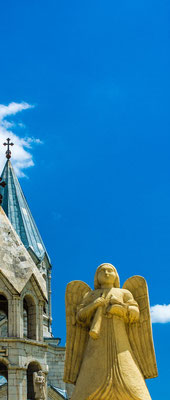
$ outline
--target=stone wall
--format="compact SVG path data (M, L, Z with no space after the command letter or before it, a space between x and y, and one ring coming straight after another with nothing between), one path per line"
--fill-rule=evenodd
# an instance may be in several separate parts
M48 382L48 385L51 385L67 391L67 392L69 399L71 398L74 387L74 385L68 384L66 384L63 380L64 371L65 355L65 347L59 347L52 344L48 344L47 361L48 366L49 370L47 378Z
M7 384L2 384L4 385L0 386L0 400L7 400Z
M65 348L63 347L55 347L52 345L48 345L47 359L48 369L49 367L48 378L48 384L53 385L51 386L56 386L64 390L65 390L65 384L63 381L64 368L65 352Z
M15 338L0 338L0 352L1 356L0 360L3 364L7 371L8 379L8 400L27 400L27 373L30 363L34 364L38 369L42 369L47 374L47 362L46 358L47 350L47 345L44 343L40 343L32 340ZM3 393L3 389L1 389L0 392ZM2 394L2 399L5 400Z

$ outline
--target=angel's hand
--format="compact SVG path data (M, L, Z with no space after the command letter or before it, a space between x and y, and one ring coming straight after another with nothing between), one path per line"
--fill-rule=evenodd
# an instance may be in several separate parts
M95 309L96 308L97 308L101 306L103 307L106 303L106 299L102 297L97 298L94 302Z
M98 298L88 305L84 307L80 308L77 314L77 320L83 321L94 313L97 308L101 306L103 307L105 303L105 299L102 297L100 297Z
M137 307L133 306L128 306L128 319L130 323L133 323L138 321L139 319L139 311Z
M113 304L108 307L107 312L113 315L119 316L120 317L126 320L127 318L127 308L126 306L122 304L123 305L119 304Z

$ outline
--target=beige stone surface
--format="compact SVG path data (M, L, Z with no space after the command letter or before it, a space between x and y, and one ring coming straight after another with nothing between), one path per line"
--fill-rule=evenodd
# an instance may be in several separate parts
M20 294L24 287L31 277L33 276L39 286L42 293L45 299L47 299L47 293L46 284L41 274L38 270L28 252L21 241L4 212L1 206L0 208L0 271L8 280L17 292Z
M0 386L0 400L7 400L7 384L2 384L4 385Z
M152 378L157 376L157 369L152 336L147 285L145 279L139 276L135 276L127 280L122 288L120 288L119 277L115 267L110 264L106 263L99 266L96 272L94 282L94 290L92 291L88 285L80 281L75 281L68 283L66 291L66 313L67 333L66 356L64 376L64 381L76 385L73 393L72 400L151 400L145 381L146 378Z

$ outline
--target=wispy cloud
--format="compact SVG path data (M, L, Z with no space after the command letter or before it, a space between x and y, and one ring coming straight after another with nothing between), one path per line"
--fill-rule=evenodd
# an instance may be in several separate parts
M151 307L151 318L153 323L166 323L170 322L170 304L166 305L161 305L157 304L157 305Z
M0 120L2 120L6 117L10 115L14 115L19 112L33 107L35 106L29 104L25 102L18 103L12 102L10 104L6 106L7 105L0 104Z
M20 121L17 125L13 120L11 121L7 120L12 116L15 116L17 113L34 107L34 106L24 102L18 103L12 102L8 105L0 104L0 170L1 172L4 165L5 159L5 149L3 146L3 144L9 136L11 140L16 145L12 149L12 157L13 165L18 176L21 177L25 176L23 170L28 168L34 165L33 158L30 150L33 144L40 144L42 143L40 139L26 136L22 138L17 135L14 130L17 126L25 128L25 125Z

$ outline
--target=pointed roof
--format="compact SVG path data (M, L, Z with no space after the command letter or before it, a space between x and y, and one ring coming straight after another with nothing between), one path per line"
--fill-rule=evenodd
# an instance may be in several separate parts
M48 389L48 395L49 399L63 399L68 400L68 398L66 390L61 389L56 386L52 385L50 385Z
M50 260L48 256L47 252L37 227L33 218L27 202L13 168L11 163L8 159L5 165L1 176L6 184L5 188L1 188L1 194L3 195L2 206L11 223L27 250L31 249L40 260L46 255L50 265Z
M30 279L33 276L44 298L47 299L47 292L46 285L45 281L32 259L19 237L13 228L9 220L0 206L0 271L12 285L18 293L21 293L26 284Z

